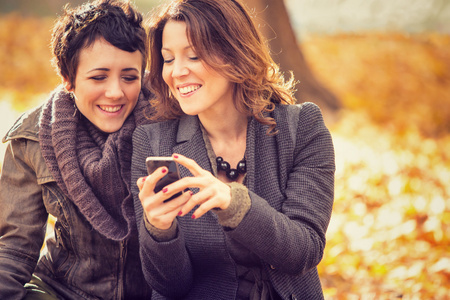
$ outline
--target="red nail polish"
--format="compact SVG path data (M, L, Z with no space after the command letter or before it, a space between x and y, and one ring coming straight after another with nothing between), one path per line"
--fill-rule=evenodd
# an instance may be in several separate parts
M172 157L177 158L178 158L178 155L175 155Z
M191 192L190 190L189 193L192 197L193 193L192 190Z
M162 170L162 173L166 173L167 171L166 167L165 169L164 167Z
M191 218L194 219L196 218L195 215L192 215Z
M143 177L142 181L145 182L145 181L147 177Z
M182 215L182 211L179 211L178 216Z
M168 190L169 189L165 188L161 191L164 193L166 193Z

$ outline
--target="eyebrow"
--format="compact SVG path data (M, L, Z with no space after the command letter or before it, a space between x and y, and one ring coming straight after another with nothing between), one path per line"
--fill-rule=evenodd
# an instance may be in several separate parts
M93 72L94 71L110 71L110 69L108 68L95 68L93 69L92 69L86 72L87 73ZM140 71L136 68L125 68L120 71L126 71L124 72L130 71L134 71L138 72Z
M122 69L122 71L134 71L139 72L141 71L136 68L124 68L126 69Z
M190 45L185 47L184 46L183 50L192 49L193 49L193 46ZM172 51L168 48L166 48L162 47L161 50L162 51L163 50L168 51Z

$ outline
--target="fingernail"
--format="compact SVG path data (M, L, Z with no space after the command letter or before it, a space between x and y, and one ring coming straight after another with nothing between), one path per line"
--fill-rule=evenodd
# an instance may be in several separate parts
M168 188L165 188L161 191L164 193L166 193L168 190Z
M165 169L164 167L162 170L162 173L166 173L167 171L166 167Z
M178 158L178 155L175 155L172 157L177 158Z
M182 211L179 211L178 216L182 215Z
M147 177L143 177L142 181L145 182L145 181Z
M196 218L195 215L192 215L191 218L194 219Z
M192 190L191 192L190 190L189 193L192 197L193 193Z

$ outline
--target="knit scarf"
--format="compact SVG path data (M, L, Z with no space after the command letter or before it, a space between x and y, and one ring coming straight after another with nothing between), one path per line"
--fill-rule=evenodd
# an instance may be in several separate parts
M110 134L102 132L75 109L74 103L69 94L63 88L59 87L44 105L39 124L40 128L39 135L41 151L47 165L56 182L63 192L77 207L94 229L107 238L119 241L128 237L135 224L134 209L130 186L131 174L132 134L136 126L150 122L145 118L146 108L150 107L142 92L132 114L128 117L119 131Z

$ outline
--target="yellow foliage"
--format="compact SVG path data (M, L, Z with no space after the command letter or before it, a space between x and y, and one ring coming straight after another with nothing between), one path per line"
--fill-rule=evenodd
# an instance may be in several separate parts
M46 93L53 89L59 82L59 78L50 63L51 57L50 43L51 31L53 20L33 17L23 17L18 14L11 14L0 16L0 64L1 68L0 77L0 94L11 94L14 100L14 107L19 110L23 110L31 105L36 94Z
M345 108L341 111L339 121L330 126L335 143L337 168L334 211L327 235L327 244L323 260L319 266L326 299L447 299L450 291L450 153L450 36L437 34L405 35L394 33L367 33L358 35L313 36L303 42L302 47L307 60L319 78L342 99Z
M319 270L325 290L328 294L327 299L393 299L399 297L406 299L445 299L450 291L450 186L450 161L447 153L450 148L450 135L436 139L423 137L420 132L410 129L405 135L386 130L358 112L344 110L338 123L330 126L335 146L337 167L334 210L327 235L327 244L323 260L319 265Z
M367 33L365 34L340 34L332 36L312 36L301 44L307 60L320 78L340 97L346 107L359 111L371 111L368 115L372 120L386 128L395 127L395 131L406 131L413 128L428 136L439 136L450 132L450 35L432 33L416 35L406 35L398 33Z

